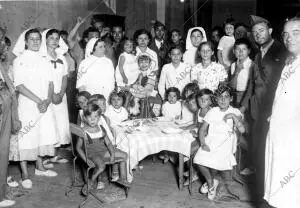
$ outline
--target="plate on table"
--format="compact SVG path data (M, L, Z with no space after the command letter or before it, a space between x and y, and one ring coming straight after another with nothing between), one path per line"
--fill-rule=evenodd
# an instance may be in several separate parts
M170 122L173 120L171 118L165 117L156 117L157 121L162 122Z
M149 127L145 126L139 126L138 128L137 126L135 130L143 132L147 132L151 129Z
M168 134L178 134L183 132L183 129L168 127L170 128L163 129L162 132Z

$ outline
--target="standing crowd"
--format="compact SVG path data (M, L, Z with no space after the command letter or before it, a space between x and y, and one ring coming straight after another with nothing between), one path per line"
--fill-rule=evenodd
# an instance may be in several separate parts
M123 136L118 133L118 126L127 119L158 117L162 116L179 123L189 124L183 128L190 131L195 138L191 148L194 155L193 162L196 174L192 176L192 181L199 180L199 174L203 175L205 180L199 191L211 200L216 198L219 182L216 176L220 171L226 178L231 177L232 168L237 164L235 154L239 139L244 138L249 146L248 159L242 158L248 166L239 174L248 175L255 174L256 200L261 207L295 208L300 206L300 198L296 188L300 183L300 178L297 174L300 156L296 148L300 142L297 138L297 128L300 122L300 103L296 91L300 81L300 19L296 17L286 21L282 32L283 44L272 37L273 30L269 21L260 17L251 15L251 27L231 19L225 20L223 26L215 26L209 36L202 27L189 28L185 41L179 29L168 30L164 24L156 21L150 31L143 29L137 30L132 37L126 37L124 27L120 25L110 26L97 17L93 18L89 27L80 35L78 30L86 20L79 18L70 32L51 28L42 31L38 29L28 29L20 35L12 51L15 57L12 63L8 59L11 43L4 30L0 28L0 148L0 208L14 205L14 201L6 199L6 185L14 187L20 185L26 189L31 189L33 185L28 169L28 161L35 161L35 176L56 177L58 172L51 170L55 163L68 163L67 159L61 156L60 149L70 144L71 139L69 122L77 123L89 135L86 147L88 154L86 159L82 139L76 145L77 154L94 169L88 186L83 186L82 193L87 194L87 187L94 189L103 189L105 185L100 174L105 170L105 158L114 163L116 157L127 160L129 154L118 148L117 139ZM126 164L113 165L112 180L130 184L132 178L126 178ZM11 177L8 170L8 161L20 162L21 172L20 184ZM173 159L171 152L163 152L158 156L166 162ZM287 184L284 177L293 175L293 181Z

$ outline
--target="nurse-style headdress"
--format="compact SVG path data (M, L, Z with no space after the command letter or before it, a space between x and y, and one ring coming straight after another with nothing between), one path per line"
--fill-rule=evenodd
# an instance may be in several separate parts
M31 29L26 29L28 30L23 31L18 38L16 43L12 51L13 54L18 57L19 56L25 51L25 33Z
M88 58L91 54L92 56L93 49L96 42L99 38L93 38L89 40L86 46L85 53L85 58Z
M196 29L200 30L203 36L202 42L206 42L207 40L206 34L205 30L201 27L192 27L194 28L190 28L188 31L188 33L186 39L186 50L188 50L194 47L191 42L190 35L191 37L191 32L195 29Z
M43 56L47 56L47 51L46 36L47 32L52 29L52 28L50 29L46 29L46 30L42 32L42 39L41 46L39 50L39 53ZM68 46L60 36L59 41L59 47L55 50L57 54L62 55L63 55L68 52Z

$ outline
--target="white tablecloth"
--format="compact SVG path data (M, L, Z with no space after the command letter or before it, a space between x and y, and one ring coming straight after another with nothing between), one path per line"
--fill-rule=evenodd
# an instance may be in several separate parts
M124 134L117 139L117 147L129 154L128 166L129 174L127 174L128 178L128 182L133 180L132 170L138 163L140 161L149 155L157 153L163 150L171 151L183 154L184 156L189 157L190 155L191 144L194 140L193 136L191 135L189 131L183 131L182 133L168 134L162 132L162 130L170 127L177 128L179 127L173 122L159 121L155 121L154 123L142 126L148 129L145 131L134 131L131 133L124 133L126 127L118 127L117 131L119 135Z

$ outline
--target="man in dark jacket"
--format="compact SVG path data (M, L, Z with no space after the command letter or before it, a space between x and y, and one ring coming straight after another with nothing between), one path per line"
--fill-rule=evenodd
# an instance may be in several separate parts
M255 67L250 76L249 85L242 103L241 111L249 110L253 122L252 131L252 140L253 160L256 170L256 182L257 188L255 191L258 202L262 200L264 189L264 164L266 135L269 127L268 119L271 114L272 106L278 81L279 81L286 57L286 50L282 44L272 38L272 28L268 20L260 17L251 15L252 25L252 33L256 43L259 47L260 51L255 58Z
M166 65L166 60L168 55L169 45L169 44L165 38L166 33L165 29L165 25L158 21L156 21L154 25L154 29L155 35L153 39L153 40L149 46L149 48L153 50L157 53L158 59L158 79L163 66L165 63Z

